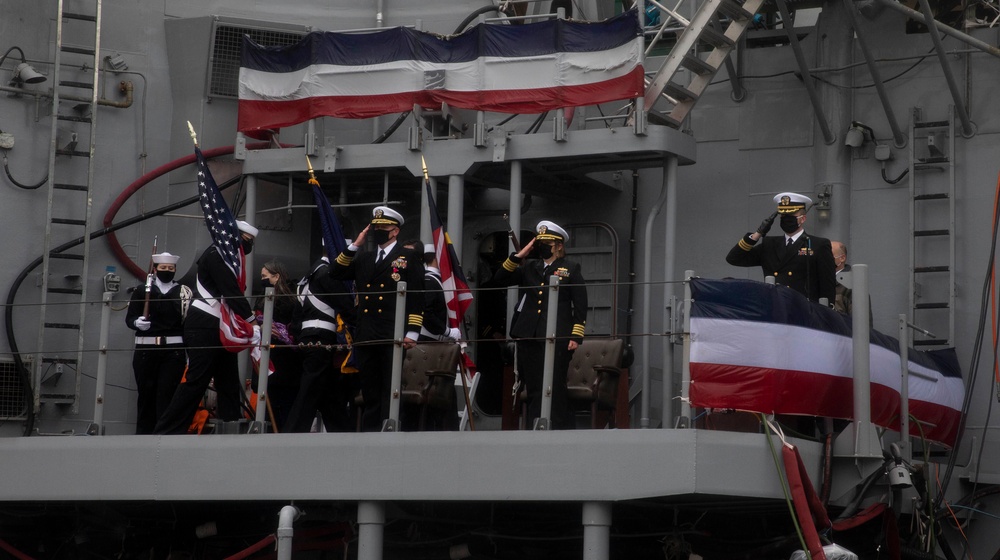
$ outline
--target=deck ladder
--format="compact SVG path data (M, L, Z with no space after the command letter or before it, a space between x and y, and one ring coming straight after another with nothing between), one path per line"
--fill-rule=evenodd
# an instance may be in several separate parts
M914 332L914 346L952 346L954 342L956 288L955 283L955 134L953 108L949 107L946 120L923 121L920 107L914 107L911 113L909 137L910 239L910 267L909 304L911 320L919 327L932 332L935 338Z
M647 51L647 55L662 36L667 25L679 25L682 29L675 43L659 68L651 78L647 77L644 104L650 123L666 125L679 128L746 31L765 0L704 0L690 21L663 5L657 0L645 0L647 4L654 4L661 11L663 21ZM661 109L654 108L659 102Z
M43 403L71 405L76 413L80 391L80 372L83 362L84 334L83 328L86 314L90 226L95 167L96 125L98 97L102 0L58 0L56 41L52 79L51 133L48 168L48 187L42 267L38 342L34 376L34 404L36 412ZM84 242L75 251L52 252L59 244L83 236Z

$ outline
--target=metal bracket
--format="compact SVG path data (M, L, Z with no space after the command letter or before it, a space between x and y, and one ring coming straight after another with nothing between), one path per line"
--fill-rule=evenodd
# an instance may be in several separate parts
M329 173L336 171L336 164L339 152L339 149L336 145L334 136L327 136L324 140L324 164L323 171Z
M505 161L505 154L508 137L507 133L500 135L496 135L493 139L493 162L501 162Z
M246 137L244 133L238 131L237 135L234 152L234 158L241 161L245 160L247 156Z

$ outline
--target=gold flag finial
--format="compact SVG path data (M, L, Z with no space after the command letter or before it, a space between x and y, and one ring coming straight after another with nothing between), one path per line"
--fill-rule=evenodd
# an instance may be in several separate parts
M425 181L429 181L429 175L427 165L423 155L421 155L422 169Z
M198 145L197 135L193 126L191 122L187 120L187 124L189 132L189 133L195 146L199 146Z
M304 157L306 158L309 177L308 183L314 185L319 186L319 183L315 176L314 170L311 163L310 157L307 155Z

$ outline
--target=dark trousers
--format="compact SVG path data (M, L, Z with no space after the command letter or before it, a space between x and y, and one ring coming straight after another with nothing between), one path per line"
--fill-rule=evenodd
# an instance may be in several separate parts
M344 389L343 376L340 371L340 364L346 356L342 353L332 351L321 346L311 347L306 346L301 349L302 369L298 391L283 432L309 433L318 410L322 414L325 430L332 432L342 432L352 430L347 411L347 396ZM300 342L307 343L334 344L335 340L331 337L303 338Z
M530 428L541 414L541 407L545 349L546 340L517 340L517 346L519 375L526 388L528 397L528 416L525 424ZM551 414L551 429L573 429L575 420L570 413L568 403L567 376L568 368L573 352L567 349L568 339L557 339L555 343L555 352L552 387Z
M182 345L164 346L143 346L137 346L133 356L133 367L137 390L137 407L136 434L152 434L159 418L166 410L183 375L186 362L185 352Z
M217 417L224 421L234 421L240 419L242 414L237 354L221 348L218 329L184 328L184 343L187 348L188 368L184 382L178 386L167 409L156 425L155 434L185 434L212 378L217 395Z
M364 411L362 419L362 431L381 431L382 421L388 418L390 405L390 398L389 389L391 384L393 344L360 345L353 347L361 377L361 388L364 405Z

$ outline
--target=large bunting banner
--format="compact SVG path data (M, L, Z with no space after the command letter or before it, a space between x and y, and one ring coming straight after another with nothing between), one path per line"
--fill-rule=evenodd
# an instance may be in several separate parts
M313 32L294 45L283 47L263 47L244 37L239 82L238 130L256 136L264 130L289 126L317 117L366 118L411 110L415 105L438 110L443 102L453 107L496 112L533 114L564 107L584 106L637 97L643 95L643 40L634 9L601 22L553 20L517 25L480 24L457 36L445 36L399 27L367 33Z
M748 280L717 280L693 279L691 286L693 300L691 310L690 396L693 407L724 408L766 413L809 415L853 419L853 352L851 317L810 302L792 289ZM957 435L965 387L954 349L922 352L908 349L909 373L908 381L909 409L917 424L911 421L910 433L951 447ZM871 420L878 426L899 430L901 371L898 340L873 330L870 337Z

